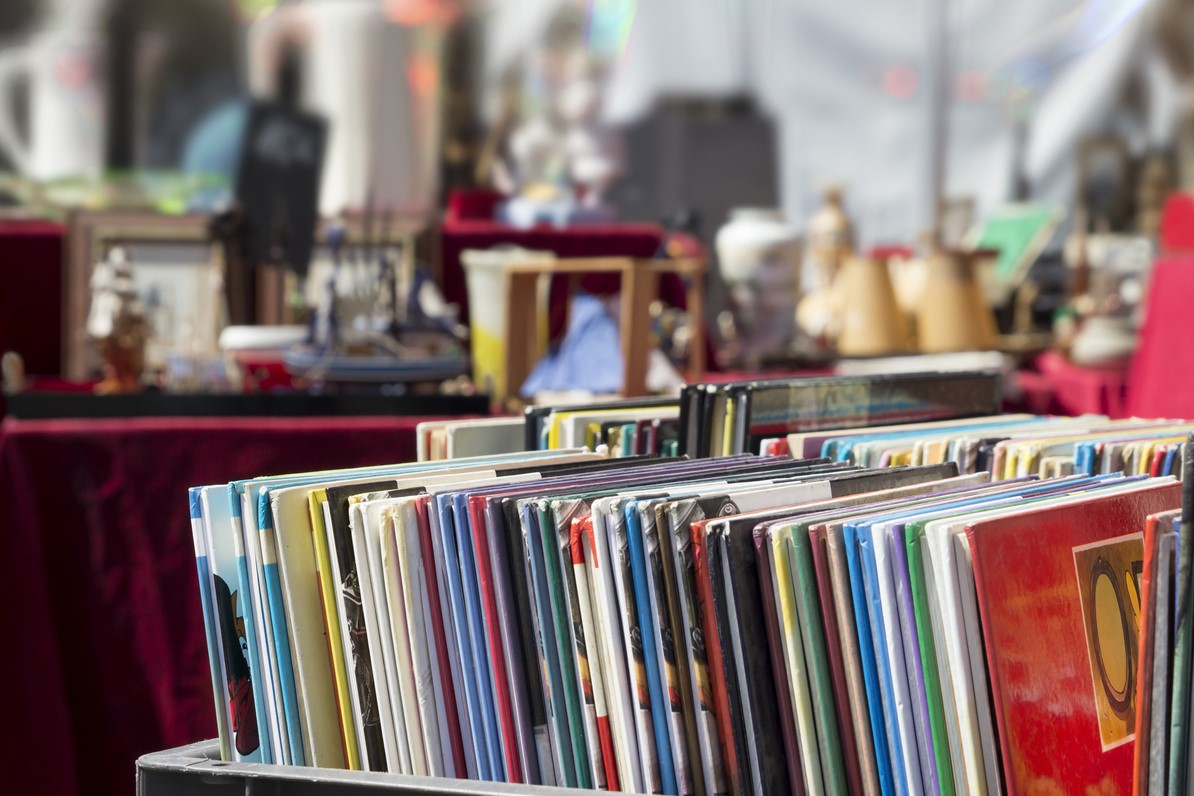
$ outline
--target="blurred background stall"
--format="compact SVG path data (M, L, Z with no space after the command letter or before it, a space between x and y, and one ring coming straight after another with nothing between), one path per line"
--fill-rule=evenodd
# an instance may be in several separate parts
M0 7L0 352L5 354L0 412L0 505L12 509L17 555L5 557L10 604L27 605L34 649L1 671L48 704L5 761L64 746L60 792L126 791L136 755L213 735L201 660L175 653L134 663L141 625L197 615L192 578L175 589L162 580L190 553L187 520L164 506L194 483L330 463L311 446L339 446L337 465L410 449L416 418L509 413L564 392L586 402L618 395L677 394L684 383L774 374L889 372L994 366L1006 373L1006 405L1044 413L1194 417L1194 353L1184 332L1194 264L1194 12L1185 0L901 0L881 4L851 0L7 0ZM181 461L194 444L223 460L223 469L152 467L157 444ZM121 510L151 477L161 516ZM179 649L201 649L199 624L177 629ZM104 605L80 636L77 605ZM129 732L104 732L116 703ZM132 648L103 657L104 638ZM344 429L338 444L318 429Z

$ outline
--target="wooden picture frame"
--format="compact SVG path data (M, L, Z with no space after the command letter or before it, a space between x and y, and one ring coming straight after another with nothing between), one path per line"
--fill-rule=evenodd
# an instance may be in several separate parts
M194 258L187 256L181 266L190 262L189 268L180 268L180 277L185 269L193 276L205 269L218 267L208 233L209 215L166 215L148 211L94 211L81 210L70 213L67 222L67 237L64 249L63 321L63 376L72 380L87 380L98 372L100 361L85 331L90 304L90 281L95 264L102 261L114 247L123 247L131 253L130 259L136 273L138 249L168 247L179 252L188 252L193 246ZM204 296L193 296L199 306L204 306ZM210 301L218 301L213 290Z

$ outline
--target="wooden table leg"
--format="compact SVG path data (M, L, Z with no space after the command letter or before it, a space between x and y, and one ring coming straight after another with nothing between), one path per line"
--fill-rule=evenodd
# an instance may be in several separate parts
M517 397L522 386L535 364L538 354L538 317L540 310L537 299L537 286L538 274L534 272L508 272L504 276L506 283L506 338L504 395L494 397L500 400Z
M659 275L654 269L638 267L632 260L622 274L620 331L624 363L622 395L626 397L640 397L648 394L646 379L651 327L650 308L657 295Z
M688 371L687 380L691 383L699 381L704 375L706 368L706 329L705 306L705 273L699 272L688 275L690 282L686 297L687 311L690 318L692 333L689 345Z

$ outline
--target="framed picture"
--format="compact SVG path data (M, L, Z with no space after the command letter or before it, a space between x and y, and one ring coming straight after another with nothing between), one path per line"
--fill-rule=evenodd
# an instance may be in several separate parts
M166 352L183 349L196 353L216 353L218 338L228 316L221 246L211 241L208 231L211 216L205 214L171 215L140 211L74 211L69 217L64 271L63 346L63 369L66 379L84 380L97 374L102 365L85 331L90 304L90 281L95 264L106 259L115 248L121 248L132 265L139 298L149 313L154 336L147 351L147 369L163 367ZM403 218L393 219L345 218L345 239L341 259L346 278L366 284L374 273L374 263L383 250L397 252L399 270L408 275L414 266L414 239L424 222ZM257 269L257 323L293 323L283 298L301 289L309 306L317 306L323 298L333 266L327 242L328 222L323 221L318 230L310 269L302 285L294 274L282 274L276 269ZM260 297L267 292L273 300Z
M138 296L149 316L152 338L147 354L147 368L152 370L163 366L165 351L182 348L214 352L222 321L222 290L218 262L207 232L208 215L165 215L147 211L75 211L69 216L64 270L63 347L64 377L81 381L97 374L101 366L97 352L87 336L86 326L90 303L90 283L95 264L106 260L116 248L122 249L133 270Z
M991 212L967 234L963 248L998 252L995 260L984 265L981 261L978 276L989 305L995 307L1006 305L1014 292L1025 280L1031 267L1053 236L1065 215L1061 207L1047 204L1011 203L997 208Z

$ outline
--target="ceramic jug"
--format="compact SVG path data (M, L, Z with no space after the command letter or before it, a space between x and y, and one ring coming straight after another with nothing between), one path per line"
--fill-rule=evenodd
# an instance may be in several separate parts
M785 352L794 339L796 332L795 311L799 287L802 252L798 234L777 210L744 208L732 211L729 222L719 229L715 242L720 272L733 296L743 347L742 355L748 360Z
M898 303L886 262L875 258L855 256L846 260L837 277L841 284L835 292L840 304L838 310L840 331L837 342L838 353L845 357L884 356L907 352L910 344L907 323Z
M302 107L326 116L330 124L321 188L320 212L326 216L364 211L367 207L423 218L434 212L438 187L438 162L441 24L434 20L403 18L387 12L389 5L375 0L308 0L279 6L255 20L249 31L249 65L251 89L256 96L274 96L277 74L286 46L298 49Z
M975 271L975 260L970 252L940 250L930 254L927 262L924 287L920 297L917 313L917 327L918 347L922 353L936 353L958 351L988 350L994 348L996 341L996 326L993 314L985 299Z
M99 35L91 30L74 27L49 30L36 34L23 46L11 46L0 49L0 147L19 173L32 179L43 181L69 177L97 178L104 166L106 113L104 78L105 48ZM23 78L29 85L28 135L21 135L13 112L16 88Z

